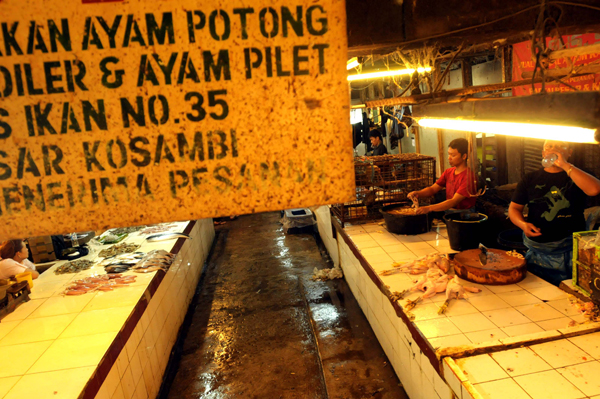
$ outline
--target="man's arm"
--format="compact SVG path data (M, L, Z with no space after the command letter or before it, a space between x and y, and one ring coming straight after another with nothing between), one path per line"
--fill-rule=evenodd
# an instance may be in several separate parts
M591 196L597 196L600 192L600 180L565 161L564 158L560 152L555 152L558 158L555 162L555 165L561 168L568 173L570 177L573 181L586 195Z
M456 207L465 197L462 195L457 193L450 199L433 205L420 207L416 213L419 214L423 214L428 213L434 211L438 212L447 210Z
M524 206L511 201L509 208L509 217L513 224L518 227L522 229L527 237L536 237L542 235L540 229L531 223L527 223L524 218L523 213Z
M571 165L563 169L568 172L571 166L573 168L569 174L574 183L588 196L597 196L600 192L600 180L589 174Z
M416 196L416 198L422 198L429 197L433 196L442 189L442 187L435 183L433 185L424 189L418 191L414 191L408 194L408 198L411 199Z

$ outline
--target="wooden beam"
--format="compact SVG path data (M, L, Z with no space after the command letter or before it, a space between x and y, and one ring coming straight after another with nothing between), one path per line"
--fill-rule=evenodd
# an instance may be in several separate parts
M577 47L558 50L553 51L548 55L549 61L555 61L564 58L569 58L587 54L597 53L600 52L600 43L595 44L591 45Z
M442 129L436 129L437 131L438 150L439 162L439 173L438 177L442 175L445 169L445 155L443 137L443 133Z
M461 67L463 84L463 88L467 88L473 86L472 71L472 65L471 60L466 59L462 59L464 60L461 60Z
M504 46L502 49L502 83L506 83L512 81L512 48L508 46Z
M404 105L413 105L418 104L424 100L439 99L448 99L452 97L456 97L505 89L526 85L531 85L532 81L531 79L518 80L519 81L496 84L473 86L466 88L443 91L435 93L429 93L411 96L398 97L372 101L368 101L365 103L367 107L371 108L383 106ZM541 83L541 78L536 77L534 83Z
M571 68L552 69L546 70L546 77L554 77L559 78L564 77L569 75L574 76L578 76L583 75L600 73L600 65L596 64L591 65L584 65L579 67ZM521 78L527 79L531 79L533 76L533 71L526 71L521 74Z
M415 136L415 145L416 149L415 150L417 154L420 154L421 152L420 143L420 139L419 130L420 130L418 126L413 125L411 128Z
M467 133L468 146L469 150L469 155L468 159L471 161L470 164L472 171L476 177L479 169L479 164L477 156L477 148L476 133ZM476 192L478 188L476 186L475 190ZM468 164L469 166L469 161Z
M436 81L435 88L431 91L436 92L443 86L443 82L447 74L450 70L457 56L461 53L462 49L462 44L449 62L446 68L439 79L436 79ZM441 65L438 61L437 63L438 67L435 68L433 72L437 74L439 66Z

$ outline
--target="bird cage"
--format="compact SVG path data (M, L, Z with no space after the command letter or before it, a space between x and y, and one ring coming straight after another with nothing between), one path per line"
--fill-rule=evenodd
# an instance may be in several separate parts
M573 234L573 284L581 289L585 294L590 295L596 300L600 299L597 294L600 290L600 284L597 280L600 275L600 246L595 245L595 241L598 231L589 231L585 232L577 232Z
M434 157L426 156L420 154L410 153L404 154L363 157L356 157L354 161L355 169L356 197L354 201L341 204L334 204L331 209L334 215L338 217L343 226L345 222L354 221L363 221L381 218L380 209L387 205L406 201L408 193L434 185L435 179L436 161Z

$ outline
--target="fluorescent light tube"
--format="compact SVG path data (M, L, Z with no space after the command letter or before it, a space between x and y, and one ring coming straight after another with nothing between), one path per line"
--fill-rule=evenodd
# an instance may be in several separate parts
M347 70L349 70L353 68L358 67L360 64L357 57L354 57L347 61Z
M566 126L509 122L482 121L458 119L432 118L421 118L417 119L419 126L430 128L444 129L475 132L481 133L505 135L539 139L571 142L578 143L587 143L598 144L594 137L596 130L572 126Z
M348 81L353 81L371 79L377 78L394 76L403 75L412 75L416 71L420 73L429 72L433 69L430 67L425 68L408 69L385 71L359 74L349 75L347 78Z

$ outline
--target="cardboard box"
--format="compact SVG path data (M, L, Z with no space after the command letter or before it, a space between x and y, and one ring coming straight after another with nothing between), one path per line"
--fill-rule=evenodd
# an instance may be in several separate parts
M30 245L29 247L32 254L42 254L47 253L54 252L54 248L53 244L49 243L51 244L38 244L34 246Z
M50 252L48 253L42 253L32 254L32 256L34 263L43 263L53 261L57 259L54 252Z
M39 245L48 244L52 244L52 237L50 236L40 236L38 237L31 237L27 239L28 242L30 246L31 247Z

